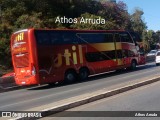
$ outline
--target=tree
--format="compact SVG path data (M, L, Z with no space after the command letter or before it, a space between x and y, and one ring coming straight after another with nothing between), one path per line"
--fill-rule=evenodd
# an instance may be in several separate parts
M143 31L147 29L146 23L144 22L143 17L142 17L144 13L141 9L137 8L136 8L134 12L131 16L131 20L130 18L131 22L131 28L132 30L137 32L142 36Z
M44 26L43 21L39 18L41 17L41 13L33 13L33 15L31 15L25 14L20 16L15 23L15 27L16 29L21 28L43 28Z
M159 36L157 32L154 32L153 30L149 30L147 31L143 31L143 43L148 47L148 51L150 49L156 49L158 47L157 44L159 40ZM148 44L148 45L147 46L147 44Z
M103 7L103 9L99 11L99 14L97 15L103 16L106 20L108 22L106 22L108 25L106 29L128 29L130 21L130 16L128 12L127 11L127 6L124 2L120 1L119 2L115 4L115 3L108 2L104 2L102 3Z
M8 24L0 24L0 65L4 67L2 68L4 68L8 67L6 66L11 67L11 62L10 47L10 35L12 32L12 26L11 26Z

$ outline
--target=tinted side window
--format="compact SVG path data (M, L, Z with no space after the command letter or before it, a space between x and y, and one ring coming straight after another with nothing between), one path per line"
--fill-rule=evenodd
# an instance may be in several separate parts
M83 43L100 43L105 41L105 34L89 33L79 33L77 34L80 39L80 42Z
M46 32L41 33L36 35L36 39L38 44L47 45L51 44L50 43L50 41L49 34Z
M120 33L121 42L126 42L133 43L133 42L130 36L127 32L122 32L124 33Z
M55 44L61 44L63 40L61 35L59 34L61 33L51 32L50 35L50 40L52 45Z
M115 38L116 43L117 42L121 42L120 35L117 33L116 33L114 38Z
M113 34L111 33L77 33L74 31L63 31L49 30L51 31L47 30L36 30L35 32L36 40L39 45L49 45L66 44L73 44L82 43L80 44L87 43L101 43L114 42L113 38Z
M56 31L52 30L54 31L41 30L37 30L36 32L35 30L35 33L37 44L42 45L55 45L59 44L57 45L62 44L74 44L78 43L78 38L76 37L76 33L72 31Z
M80 43L96 43L109 42L113 42L113 34L101 33L77 33L77 35L80 39Z
M62 38L62 44L74 44L78 43L78 41L76 37L74 32L62 32L64 33L60 34Z
M106 35L106 42L113 42L114 41L113 38L113 34L109 33L104 34Z
M85 56L87 61L90 62L96 62L100 61L109 60L116 59L115 52L116 51L104 51L102 52L98 52L86 53L86 55Z
M141 38L139 34L135 32L129 32L132 37L135 43L136 42L142 42Z
M116 56L115 52L116 52L114 49L113 51L109 51L103 52L104 56L107 57L107 58L113 60L111 59L116 59L116 58L115 54Z
M87 61L90 62L102 61L104 59L101 57L101 53L99 52L95 52L93 53L86 53L86 55L85 56Z
M123 55L122 54L122 50L117 50L117 58L121 59Z

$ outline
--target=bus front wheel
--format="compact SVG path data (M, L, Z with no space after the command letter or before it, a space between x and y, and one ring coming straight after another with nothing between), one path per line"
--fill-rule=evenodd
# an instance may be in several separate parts
M137 65L137 62L134 60L132 60L130 68L131 70L135 70Z
M73 70L68 70L65 74L65 78L64 79L66 83L71 83L75 81L77 77L77 73Z

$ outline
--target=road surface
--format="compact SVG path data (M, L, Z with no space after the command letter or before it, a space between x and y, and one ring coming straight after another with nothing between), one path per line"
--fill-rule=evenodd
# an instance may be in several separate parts
M140 119L147 120L158 120L160 119L160 82L156 82L149 85L145 86L132 90L107 98L97 101L78 107L68 110L70 112L66 112L58 113L57 116L61 116L55 118L50 116L50 117L43 119L46 120L52 120L50 119L59 120L81 120L85 119L90 120L142 120ZM127 112L122 112L126 114L123 115L130 116L129 114L136 116L136 117L111 117L105 117L107 116L107 112L105 111L127 111ZM87 111L96 111L94 112L85 112ZM113 116L116 116L116 112L112 112L115 113ZM133 112L128 112L129 111L134 111L133 114L131 113ZM154 112L154 111L158 111L159 112ZM155 117L155 116L159 116L159 117ZM64 117L62 117L62 116L66 116ZM146 111L148 112L143 112ZM79 117L82 116L84 117ZM145 118L144 116L145 114Z
M88 78L90 79L84 82L81 82L69 85L55 86L51 87L46 85L47 86L43 86L26 89L18 90L2 93L0 93L0 111L23 111L36 107L43 105L46 105L53 102L57 102L57 101L66 99L72 97L96 91L105 88L110 88L113 86L117 86L123 83L128 82L133 82L136 80L144 80L151 77L151 78L157 75L159 75L160 67L155 66L155 63L151 63L147 65L139 67L136 71L128 71L130 72L125 71L120 73L114 72L96 76Z

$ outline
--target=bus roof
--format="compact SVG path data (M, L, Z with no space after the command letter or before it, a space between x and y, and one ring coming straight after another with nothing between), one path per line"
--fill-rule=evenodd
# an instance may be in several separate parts
M27 29L22 29L24 30L20 30L13 33L16 34L21 32L25 32L29 30Z
M14 33L14 34L27 31L32 29L33 30L42 30L51 31L49 30L58 31L69 31L82 32L123 32L126 30L84 30L70 29L41 29L29 28L31 29L26 29L20 30Z

